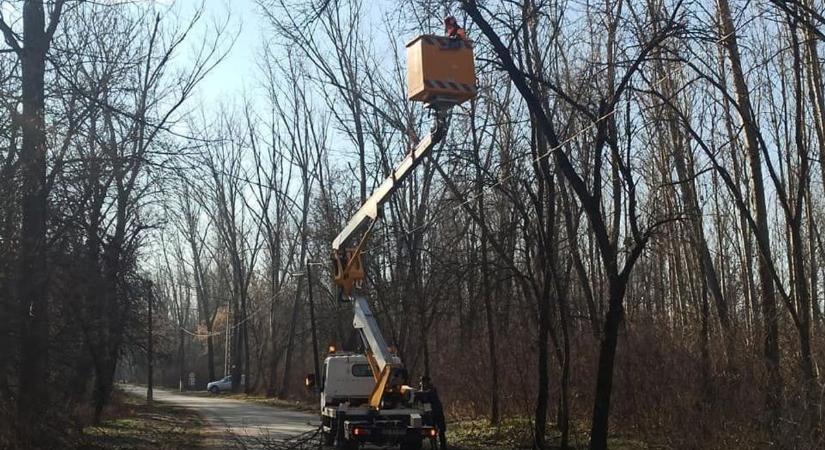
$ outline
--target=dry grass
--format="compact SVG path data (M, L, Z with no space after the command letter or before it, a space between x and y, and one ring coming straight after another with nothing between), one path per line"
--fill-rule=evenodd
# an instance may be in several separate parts
M448 423L448 430L447 434L450 445L457 449L464 450L483 450L531 449L533 440L532 421L526 418L507 418L497 427L490 426L486 419L461 420ZM670 448L652 445L633 439L621 436L612 436L609 440L609 448L617 450L641 450ZM584 427L578 427L571 423L570 442L570 449L584 449L588 447L589 441L588 430ZM560 441L560 432L552 424L548 423L546 440L549 448L558 448Z
M185 409L156 402L152 407L147 406L144 399L116 391L112 400L112 405L107 409L104 420L100 425L86 427L83 431L83 435L77 448L93 450L128 449L140 450L151 449L191 449L206 448L208 429L206 424L197 414Z

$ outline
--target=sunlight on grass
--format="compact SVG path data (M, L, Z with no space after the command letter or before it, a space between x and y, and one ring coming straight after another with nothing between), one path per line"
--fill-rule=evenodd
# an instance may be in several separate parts
M119 393L115 396L112 407L107 410L106 417L100 425L86 427L83 431L83 441L79 448L92 450L115 449L190 449L205 448L204 441L207 430L205 422L197 415L185 409L158 403L151 407L146 406L143 399L133 396Z

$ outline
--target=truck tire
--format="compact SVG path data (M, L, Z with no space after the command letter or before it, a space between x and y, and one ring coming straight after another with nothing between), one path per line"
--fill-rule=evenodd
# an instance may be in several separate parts
M340 450L344 450L344 428L344 413L338 413L335 419L332 423L332 431L334 435L334 444L336 449Z
M400 448L400 450L422 450L422 441L420 440L415 440L417 441L405 442L401 443Z
M331 430L322 432L323 445L328 446L333 446L335 443L335 437L336 437L334 428Z
M348 440L344 438L336 441L336 445L335 448L341 450L359 450L359 443L355 441Z
M358 450L358 442L354 442L347 439L346 440L344 427L346 415L343 413L339 413L333 423L334 438L335 448L339 450Z

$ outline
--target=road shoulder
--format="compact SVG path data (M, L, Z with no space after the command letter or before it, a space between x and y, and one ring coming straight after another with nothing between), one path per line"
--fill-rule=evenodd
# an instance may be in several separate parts
M143 450L150 449L203 449L218 448L219 437L215 436L206 421L195 412L186 408L159 402L150 407L146 405L145 398L116 389L109 405L104 412L104 418L99 425L85 427L76 448L94 450L127 449Z
M269 442L288 441L303 438L318 432L318 416L290 409L260 404L255 402L230 398L226 396L211 396L193 395L162 389L155 389L155 400L196 412L212 429L220 433L219 437L223 439L220 443L222 448L233 447L258 448L267 447ZM145 395L145 386L122 385L123 390L139 395Z

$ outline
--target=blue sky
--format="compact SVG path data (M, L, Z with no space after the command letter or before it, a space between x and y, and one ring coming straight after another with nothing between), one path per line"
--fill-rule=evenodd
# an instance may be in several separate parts
M227 57L202 84L199 93L200 100L204 102L226 101L234 97L239 98L244 92L251 94L257 89L260 78L256 62L267 39L272 39L273 33L266 18L262 14L256 0L205 0L206 20L203 25L225 21L228 16L230 21L228 34L237 36L235 43ZM396 46L403 54L404 44L420 32L412 23L412 29L402 30L395 36L384 34L385 26L379 25L378 36L391 38L389 42L374 42L378 57L392 57L391 47ZM363 5L366 16L362 18L365 31L375 24L380 24L386 11L396 9L395 1L364 0ZM184 11L199 5L202 0L179 0L174 4ZM436 18L432 23L440 25L440 19Z
M198 91L198 100L206 104L220 100L224 101L240 95L246 90L254 89L257 76L255 63L257 54L265 38L270 35L266 21L259 12L256 0L142 0L148 3L153 3L161 14L178 15L181 24L185 24L193 15L195 9L203 3L205 8L205 15L201 21L197 36L209 35L215 24L224 22L229 18L229 24L224 42L227 46L231 37L237 36L235 43L225 60L204 80ZM22 26L19 22L21 3L16 1L0 0L0 15L17 30ZM124 3L124 0L109 0L112 4ZM195 47L200 43L190 41L191 47ZM185 59L186 54L180 55ZM134 3L140 4L140 0Z
M229 17L230 22L228 34L233 36L238 34L234 45L224 61L205 79L199 91L200 100L206 103L216 101L224 101L232 97L239 97L244 93L256 89L257 69L254 63L265 39L270 35L267 29L266 21L259 12L259 8L255 0L205 0L207 22L204 24L209 24L213 21L220 23ZM180 5L191 2L195 5L195 0L183 0Z

